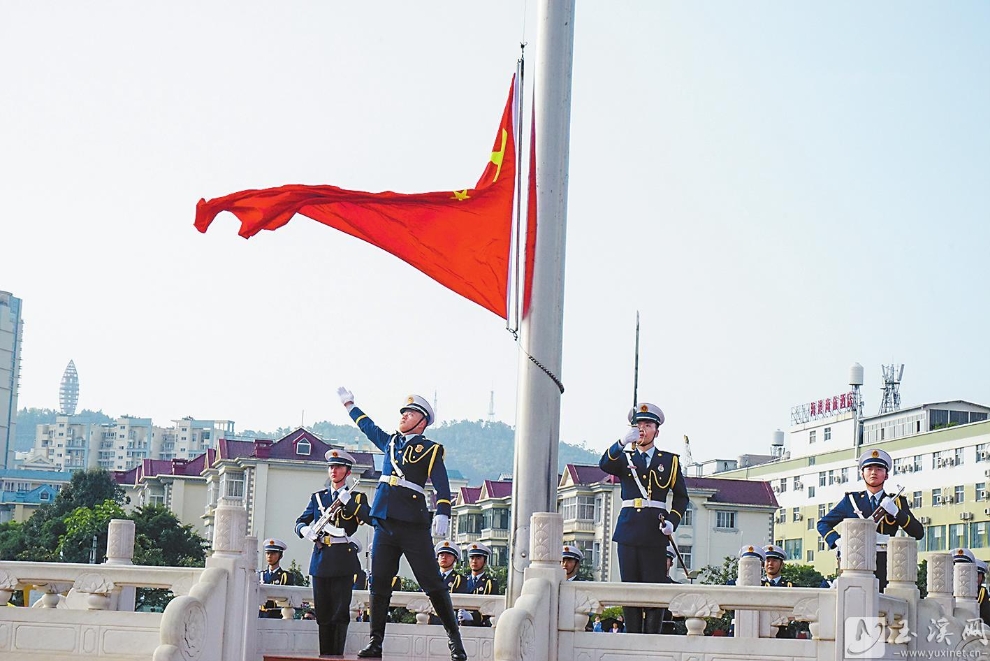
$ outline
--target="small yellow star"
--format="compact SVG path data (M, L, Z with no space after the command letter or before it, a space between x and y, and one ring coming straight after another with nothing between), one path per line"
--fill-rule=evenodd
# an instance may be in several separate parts
M453 191L453 197L450 199L455 199L461 201L465 200L469 198L468 189L465 189L461 191Z
M501 168L505 153L508 134L504 128L502 131L502 139L499 151L492 152L490 160L491 163L496 165L496 171L492 183L496 182L500 174Z

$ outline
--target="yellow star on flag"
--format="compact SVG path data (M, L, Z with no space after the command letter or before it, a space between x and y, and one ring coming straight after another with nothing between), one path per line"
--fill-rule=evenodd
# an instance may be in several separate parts
M465 189L461 191L453 191L453 197L450 199L455 199L461 201L469 199L468 189Z
M499 176L505 152L507 140L507 130L502 129L502 138L500 150L492 153L489 161L497 166L495 174L492 180L492 183L496 182Z

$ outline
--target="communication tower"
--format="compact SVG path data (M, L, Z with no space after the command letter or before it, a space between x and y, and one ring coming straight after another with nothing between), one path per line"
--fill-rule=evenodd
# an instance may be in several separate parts
M63 374L60 385L59 396L60 411L62 415L71 416L75 415L79 394L79 383L78 376L74 362L70 360Z
M494 390L490 390L490 400L487 419L488 423L494 423L495 419L495 409L494 394Z
M882 365L883 385L882 389L883 391L879 414L883 414L893 412L899 410L901 405L899 390L900 383L902 379L904 368L904 364L897 365L893 364L889 365Z

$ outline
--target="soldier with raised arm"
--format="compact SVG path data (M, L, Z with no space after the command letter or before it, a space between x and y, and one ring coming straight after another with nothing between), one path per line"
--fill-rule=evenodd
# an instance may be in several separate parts
M887 584L887 545L889 537L901 530L918 541L924 537L924 526L911 514L906 497L887 494L883 487L893 462L886 451L868 448L859 458L859 467L861 476L866 485L866 489L858 492L849 492L817 523L817 529L829 547L841 553L843 540L835 528L846 518L873 518L877 523L876 566L875 574L879 582L879 591L883 592Z
M666 548L687 507L688 495L678 455L657 448L655 442L665 418L661 408L645 401L629 411L628 420L633 427L602 455L599 466L602 470L620 478L622 506L613 535L617 548L620 577L623 582L661 583L667 580ZM662 608L623 607L626 633L661 633ZM672 501L669 511L666 502L670 493Z
M378 658L382 656L386 622L392 590L392 580L397 574L401 556L405 555L418 583L429 598L446 631L452 661L463 661L467 659L450 596L438 569L431 533L431 519L425 485L430 480L437 494L436 513L432 518L433 533L441 539L447 535L451 508L451 496L442 445L423 436L426 427L434 422L434 410L422 396L410 395L401 407L398 431L390 435L379 427L354 403L354 394L341 386L338 394L349 415L366 437L384 453L382 472L371 510L371 516L375 531L372 546L370 598L370 643L357 654L362 658Z

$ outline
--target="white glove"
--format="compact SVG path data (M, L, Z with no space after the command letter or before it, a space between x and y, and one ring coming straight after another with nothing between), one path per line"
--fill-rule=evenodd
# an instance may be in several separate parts
M664 520L659 530L665 535L670 536L673 534L674 530L673 526L670 521Z
M314 542L317 540L316 534L309 525L305 525L300 529L300 533L304 539Z
M881 508L887 512L890 516L895 517L899 513L899 509L894 500L887 497L880 503Z
M471 622L473 619L470 613L463 609L459 609L457 613L458 619L462 622Z
M352 392L343 387L339 387L337 391L340 398L342 404L346 406L349 404L353 405L354 400L354 396Z
M434 536L442 538L446 537L449 527L449 515L438 514L433 517L433 523L432 527Z
M341 489L338 494L338 499L342 505L346 505L351 499L350 493L348 489Z
M626 447L625 451L630 451L629 446L634 446L639 440L640 436L640 432L638 427L633 427L627 432L623 438L623 443Z
M835 545L834 547L837 552L841 554L842 546L842 539L840 538L835 541Z

